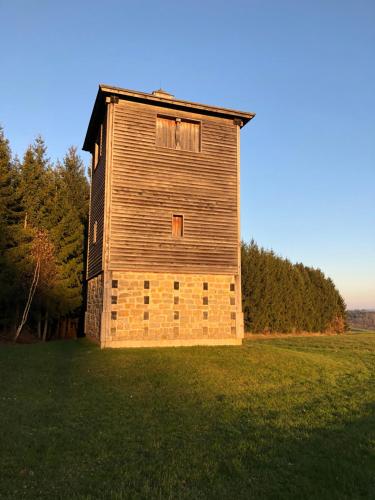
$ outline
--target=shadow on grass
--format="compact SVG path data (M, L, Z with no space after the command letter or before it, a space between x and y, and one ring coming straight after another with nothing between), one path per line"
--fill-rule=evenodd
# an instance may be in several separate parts
M290 388L273 392L271 396L264 391L264 401L259 401L260 387L255 394L251 389L238 389L238 381L247 367L248 352L243 348L139 350L101 351L86 342L66 342L40 346L21 346L10 349L1 370L2 410L1 417L3 433L0 453L3 478L0 489L5 498L337 498L374 498L374 443L375 416L371 401L359 401L355 410L344 400L348 412L339 410L340 400L332 410L323 389L318 387L298 400L291 397ZM233 377L226 386L219 381L220 369Z

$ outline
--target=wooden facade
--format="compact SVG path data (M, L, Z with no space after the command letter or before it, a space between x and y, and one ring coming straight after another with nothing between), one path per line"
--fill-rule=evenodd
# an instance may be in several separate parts
M113 321L117 321L117 313L112 284L114 274L145 273L178 274L182 276L232 276L237 289L235 338L241 339L242 318L240 288L239 175L239 129L253 118L254 114L181 101L162 91L147 94L101 85L97 97L83 148L93 154L87 275L89 282L101 274L104 287L99 332L91 333L103 345L131 345L139 345L166 345L159 340L168 340L170 345L181 345L185 341L176 331L175 323L168 319L155 321L154 338L144 340L144 332L153 327L138 326L130 338L125 321L115 328ZM202 342L198 326L193 336L185 340L187 344L201 343L223 343L215 329L215 338L210 338L209 329L202 320L202 328L213 342ZM87 335L94 328L88 319L86 327ZM159 336L156 325L168 332ZM116 293L125 294L127 290L121 289ZM168 305L160 302L160 310ZM223 338L230 337L227 331ZM192 309L199 306L192 303ZM213 308L209 314L216 314Z

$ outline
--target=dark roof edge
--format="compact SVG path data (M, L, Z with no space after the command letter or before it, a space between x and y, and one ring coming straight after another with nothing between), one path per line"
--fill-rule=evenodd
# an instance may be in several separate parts
M105 102L105 97L111 95L128 100L147 103L152 105L156 105L173 109L178 109L191 111L195 111L199 113L227 118L239 119L243 122L243 126L251 120L256 114L251 112L246 112L187 101L177 99L166 98L147 93L125 89L103 84L100 84L91 116L84 143L82 150L89 151L90 145L92 141L92 136L94 132L96 119L100 116Z

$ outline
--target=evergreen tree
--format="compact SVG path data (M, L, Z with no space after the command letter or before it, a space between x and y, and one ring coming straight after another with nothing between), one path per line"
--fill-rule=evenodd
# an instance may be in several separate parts
M8 141L5 136L2 128L0 128L0 327L8 327L16 321L17 304L18 300L19 270L16 264L11 257L12 251L17 245L20 238L19 226L20 210L19 198L17 197L16 190L18 175L16 163L12 161L11 152Z
M16 172L12 161L11 152L8 141L5 136L2 128L0 126L0 222L2 229L8 227L17 222L18 208L17 199L15 193L15 182Z
M20 325L21 317L26 305L28 309L28 324L41 338L46 336L49 327L62 317L77 316L82 308L85 254L85 234L87 223L89 187L85 174L83 163L75 148L70 148L61 163L54 169L47 157L45 144L40 135L27 149L21 163L16 159L12 161L10 147L1 128L0 130L0 326ZM32 300L27 304L36 268L35 249L39 240L45 242L44 247L48 249L48 258L39 259L40 263L38 283L32 291Z
M77 153L77 148L73 147L70 147L63 160L63 164L58 164L57 170L60 178L66 191L66 202L77 212L82 223L87 222L89 194L89 185L85 173L83 161Z
M49 160L46 156L46 147L44 141L41 136L38 136L33 144L27 149L20 167L20 177L18 189L22 207L25 227L29 225L36 229L44 229L49 230L53 225L53 221L51 218L51 213L53 209L55 191L54 190L54 175Z
M20 297L22 310L27 299L28 293L34 272L34 263L31 257L32 246L35 242L36 235L42 231L46 240L50 241L51 247L55 248L51 239L50 231L54 226L53 211L56 193L55 174L46 155L46 147L43 139L39 135L27 149L23 159L19 166L19 178L17 190L20 201L22 218L19 242L17 247L13 253L13 259L21 273L22 293ZM48 318L51 305L51 296L53 296L53 290L52 281L47 287L45 280L41 280L35 292L30 309L30 322L35 324L39 336L41 336L41 327L42 317ZM53 253L52 258L54 264L55 257Z
M85 230L87 222L89 191L88 181L85 176L83 163L76 150L72 147L65 156L62 163L58 165L56 172L57 193L55 203L55 216L56 220L52 235L55 245L58 264L59 276L58 282L60 303L60 314L65 315L79 312L83 299L82 290L84 278L85 246Z
M297 331L318 332L331 331L342 332L346 329L345 303L331 280L326 278L320 270L307 267L300 264L291 264L288 260L279 258L271 251L267 251L257 246L253 240L248 244L242 243L242 288L244 319L246 328L253 332L293 332Z
M2 326L7 323L7 318L9 310L9 297L12 292L12 271L6 257L6 251L10 244L11 234L10 226L12 217L13 196L12 179L11 153L8 141L5 137L2 127L0 129L0 285L0 321Z

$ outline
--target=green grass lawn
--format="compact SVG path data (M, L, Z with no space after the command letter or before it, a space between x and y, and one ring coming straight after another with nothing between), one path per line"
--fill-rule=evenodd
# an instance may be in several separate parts
M45 344L2 346L0 351L0 498L114 498L193 498L315 498L320 499L375 498L375 384L375 334L363 333L341 336L256 340L248 341L241 347L210 347L125 350L101 350L87 341L58 341Z

